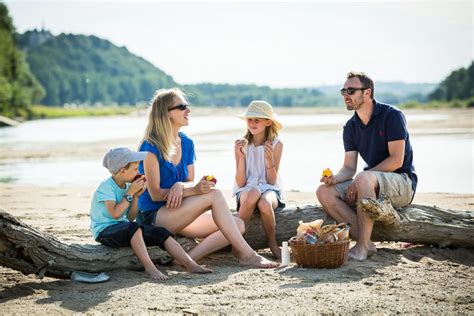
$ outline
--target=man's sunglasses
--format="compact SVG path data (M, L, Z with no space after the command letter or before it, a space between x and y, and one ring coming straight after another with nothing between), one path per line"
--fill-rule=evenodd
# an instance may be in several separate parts
M170 108L168 108L168 112L171 111L176 110L174 109L178 109L182 111L186 110L188 108L188 104L180 104L175 106L174 106Z
M353 95L355 92L361 90L359 91L363 91L369 88L354 88L350 87L346 89L344 88L343 87L340 91L341 95L344 96L344 94Z

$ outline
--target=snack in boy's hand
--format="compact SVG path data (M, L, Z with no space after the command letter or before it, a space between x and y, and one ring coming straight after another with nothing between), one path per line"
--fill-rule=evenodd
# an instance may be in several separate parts
M133 182L142 177L142 174L138 173L134 178L132 182ZM146 181L146 179L144 175L143 179L145 183Z
M324 169L322 173L322 177L328 177L332 176L332 172L330 168L325 168L327 169Z
M205 179L206 181L210 181L214 183L215 184L217 183L217 179L212 175L207 175Z

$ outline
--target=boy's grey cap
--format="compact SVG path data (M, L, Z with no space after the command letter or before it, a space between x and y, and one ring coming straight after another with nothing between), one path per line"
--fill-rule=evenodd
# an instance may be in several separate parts
M121 168L126 166L129 163L134 162L138 162L144 160L148 152L136 152L124 147L120 147L109 150L106 154L103 159L103 166L107 168L110 172L114 173L118 172Z

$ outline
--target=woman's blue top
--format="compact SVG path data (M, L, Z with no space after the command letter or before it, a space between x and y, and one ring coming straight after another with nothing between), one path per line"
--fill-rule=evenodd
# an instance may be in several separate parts
M188 165L192 165L196 159L195 154L193 141L183 133L179 132L181 139L182 156L180 161L177 166L171 162L164 160L160 152L156 146L148 141L144 141L140 146L139 151L145 151L153 153L158 159L160 174L160 187L164 189L169 189L177 182L186 182L188 175ZM138 209L143 212L158 210L164 205L166 204L166 201L153 201L147 189L139 198L138 205ZM139 165L139 172L144 175L144 165L142 160Z

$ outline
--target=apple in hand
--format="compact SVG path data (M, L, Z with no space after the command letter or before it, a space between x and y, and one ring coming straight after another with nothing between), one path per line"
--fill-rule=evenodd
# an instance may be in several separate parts
M215 184L217 183L217 179L212 175L207 175L205 179L206 181L210 181L214 183Z
M142 174L138 173L134 178L132 181L132 182L136 181L136 180L141 178L142 176ZM143 180L146 182L146 178L144 176Z
M323 170L322 175L324 177L330 177L332 174L332 172L330 168L327 168Z

